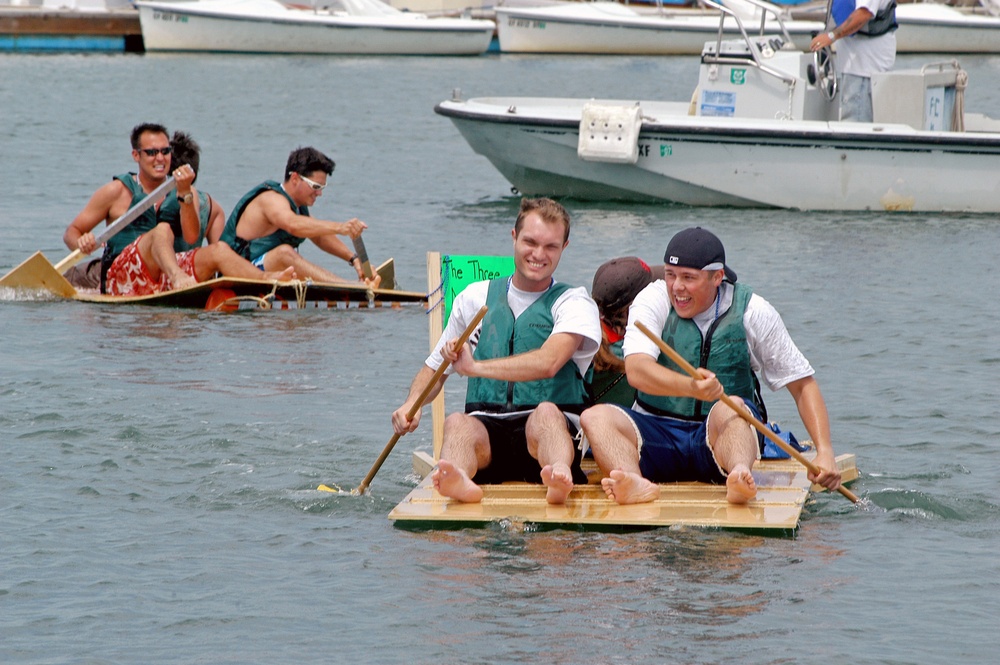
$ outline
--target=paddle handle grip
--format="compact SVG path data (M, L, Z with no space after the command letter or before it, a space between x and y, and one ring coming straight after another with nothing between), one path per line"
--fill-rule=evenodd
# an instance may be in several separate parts
M407 413L407 420L412 420L420 409L450 364L446 358L432 376L410 409ZM351 494L363 494L401 436L400 434L394 434L385 447L362 482ZM484 304L476 314L458 339L456 348L461 349L486 315L488 308Z
M66 257L53 266L59 274L63 275L71 268L84 258L85 254L78 249L75 250Z
M362 264L362 272L366 279L374 279L374 272L371 265L363 239L359 235L357 238L353 238L353 244L357 255Z
M770 429L729 396L723 393L720 398L723 402L762 434L768 438L797 461L808 469L813 475L818 475L821 471L814 463L806 458L797 450L780 438ZM660 350L692 377L696 379L703 378L696 368L662 339L656 335L643 323L636 321L636 327L658 346ZM858 503L858 497L841 484L837 490L854 503Z

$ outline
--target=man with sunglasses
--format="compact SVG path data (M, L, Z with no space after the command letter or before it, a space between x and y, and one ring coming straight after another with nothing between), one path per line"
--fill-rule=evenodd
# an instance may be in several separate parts
M809 479L831 490L839 486L841 477L834 458L826 406L812 368L790 338L779 314L769 303L740 282L727 264L722 242L711 232L697 226L676 233L667 245L663 281L655 281L638 293L630 307L623 349L627 379L638 391L632 409L601 403L584 412L580 422L603 476L604 493L620 504L653 502L659 495L661 482L700 481L726 485L729 502L743 505L757 495L751 468L760 455L760 440L751 426L719 399L725 391L758 419L766 421L758 376L773 390L788 388L817 450L815 462L821 473ZM637 326L640 321L700 371L701 378L695 379L679 369Z
M179 253L174 252L174 231L159 216L165 203L161 202L107 240L101 261L100 292L115 295L146 295L174 288L189 286L220 273L233 277L260 278L261 272L237 255L228 246L216 244ZM135 126L131 133L132 156L138 167L137 172L118 175L109 183L99 188L63 234L68 247L89 254L98 248L92 230L103 221L109 223L143 200L145 196L163 183L171 172L172 148L167 129L160 124L145 123ZM193 185L196 174L191 164L186 163L172 172L178 187L167 198L178 206L177 219L182 238L193 245L200 240L201 222ZM268 273L265 278L283 281L295 278L293 269Z
M72 251L78 249L85 254L90 254L98 247L92 230L103 221L109 223L123 214L165 181L170 173L171 162L169 136L165 127L154 123L142 123L133 128L130 137L132 156L138 167L137 172L118 175L95 192L85 207L70 224L63 237L65 243ZM103 293L107 271L117 256L131 243L145 233L152 230L157 225L157 213L155 209L150 209L107 241L101 261L99 284ZM190 193L190 179L182 184L183 174L178 174L178 193Z
M315 148L301 147L289 153L283 182L268 180L255 187L239 201L229 217L221 240L261 270L281 270L292 267L300 279L311 279L318 282L337 283L348 281L302 257L297 249L307 238L324 251L345 260L355 271L359 280L376 289L382 280L378 274L371 280L366 280L358 255L336 236L340 235L358 238L368 225L355 218L342 222L322 220L310 216L309 209L321 195L335 166L331 159Z

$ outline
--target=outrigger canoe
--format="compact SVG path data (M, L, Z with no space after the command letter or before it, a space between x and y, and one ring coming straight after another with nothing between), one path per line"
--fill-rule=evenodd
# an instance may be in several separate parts
M429 454L417 451L413 458L414 473L425 478L388 515L400 526L427 528L451 528L505 521L546 525L597 528L691 526L753 531L792 533L796 530L809 493L822 488L812 486L802 465L791 459L758 461L753 470L758 489L758 496L744 507L727 503L725 486L694 482L661 484L661 498L648 504L619 505L606 497L600 485L600 474L592 460L583 460L589 483L575 487L564 505L551 505L546 502L544 485L518 482L484 486L485 497L481 503L463 503L441 496L431 487L429 475L435 461ZM845 484L858 478L855 455L842 453L836 458Z
M422 293L397 290L393 288L369 289L361 283L324 283L294 280L287 282L221 277L184 288L143 296L112 296L86 290L78 290L63 277L59 271L38 251L5 277L1 286L17 290L53 294L60 297L90 303L145 305L230 311L253 309L289 309L308 308L331 309L395 307L407 304L419 304L426 307L427 295ZM394 284L394 262L391 258L376 269L385 284Z
M324 283L296 280L285 282L223 277L196 284L190 287L143 296L113 296L78 290L64 277L65 273L86 256L79 250L74 250L70 255L54 265L39 251L0 278L0 288L15 293L39 293L86 302L155 305L174 307L194 307L213 310L320 308L348 308L398 306L407 303L427 304L427 296L420 293L395 290L394 259L389 259L375 270L381 276L380 289L370 289L361 283ZM175 188L177 183L169 176L165 181L122 215L95 235L96 244L100 245L133 222ZM363 241L359 236L352 240L366 276L372 277L373 273Z

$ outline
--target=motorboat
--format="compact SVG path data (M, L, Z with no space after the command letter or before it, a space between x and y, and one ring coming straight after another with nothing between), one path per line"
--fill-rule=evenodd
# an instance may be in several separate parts
M324 0L323 6L289 6L275 0L202 0L184 1L138 0L137 4L146 51L189 51L267 53L327 54L456 55L476 55L487 51L494 31L494 23L488 20L446 17L429 19L425 14L401 11L377 0Z
M946 5L929 2L916 2L896 5L896 19L899 26L896 32L897 53L1000 53L1000 17L966 12Z
M806 210L1000 212L1000 121L964 111L964 92L969 78L956 60L929 64L917 70L890 71L872 77L874 123L839 121L839 99L832 55L828 49L809 54L787 46L780 38L749 36L737 15L717 4L741 28L741 39L707 41L700 57L698 84L690 102L508 97L447 100L436 105L436 112L451 119L473 150L487 158L521 194L593 200L656 201L701 206L770 207Z
M653 55L696 55L701 53L704 43L718 34L724 16L715 10L666 9L661 5L652 12L616 2L599 1L595 2L569 2L535 7L498 5L495 9L500 52ZM778 35L802 48L807 47L813 35L824 30L822 20L792 20L780 7L758 0L725 0L724 4L749 24L758 23L756 31L760 35ZM723 27L723 36L727 38L739 37L739 30L732 21Z

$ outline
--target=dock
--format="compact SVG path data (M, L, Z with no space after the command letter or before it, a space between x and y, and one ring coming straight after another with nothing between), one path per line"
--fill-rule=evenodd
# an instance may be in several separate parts
M138 9L126 6L119 7L91 6L56 7L48 5L0 5L0 52L144 52Z

